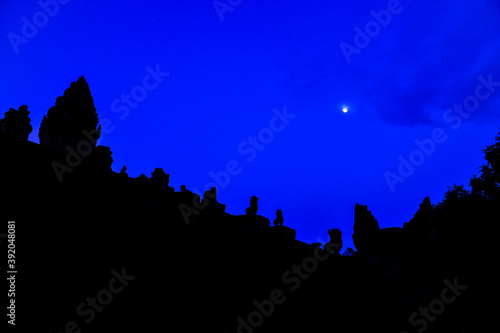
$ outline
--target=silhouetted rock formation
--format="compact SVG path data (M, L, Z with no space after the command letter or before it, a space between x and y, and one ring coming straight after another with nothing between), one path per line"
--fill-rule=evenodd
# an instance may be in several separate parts
M100 129L97 128L98 122L98 117L90 91L89 86L82 75L76 82L72 82L69 88L65 90L63 96L58 97L54 106L49 109L47 115L44 116L41 124L39 134L40 144L45 147L58 152L66 153L67 147L80 153L84 158L88 155L87 151L91 151L96 145L97 140L100 136Z
M281 209L278 209L276 213L276 218L273 222L274 226L283 226L283 213Z
M9 111L4 114L6 116L0 120L0 134L6 137L15 138L24 141L28 140L28 137L32 130L33 129L30 123L29 113L27 105L23 105L17 110L10 108Z

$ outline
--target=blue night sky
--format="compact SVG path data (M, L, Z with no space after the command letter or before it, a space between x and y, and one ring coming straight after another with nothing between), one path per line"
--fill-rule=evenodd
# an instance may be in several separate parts
M482 150L493 141L500 128L500 37L500 5L494 1L354 1L293 1L267 2L249 0L193 1L40 1L2 1L0 5L1 33L0 100L3 111L28 104L33 127L30 140L38 143L38 131L42 118L71 82L84 75L90 87L104 132L99 144L111 146L116 173L126 164L129 176L150 175L157 166L170 173L170 185L178 189L183 184L199 194L214 182L212 175L219 175L218 199L230 214L244 214L251 195L259 196L259 214L274 220L276 209L283 209L285 224L297 230L297 239L310 243L328 241L327 229L338 228L343 232L344 248L351 247L355 203L366 204L383 227L400 226L411 218L426 195L436 204L451 184L466 184L484 161ZM233 175L223 176L229 163Z

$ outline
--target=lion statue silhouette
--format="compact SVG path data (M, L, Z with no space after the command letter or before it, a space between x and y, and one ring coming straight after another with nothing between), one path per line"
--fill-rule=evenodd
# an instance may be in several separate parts
M252 196L250 200L250 205L246 210L246 215L249 216L255 216L257 215L258 207L257 203L258 199L256 196Z
M283 226L283 213L281 209L278 209L276 212L276 218L273 222L274 226Z

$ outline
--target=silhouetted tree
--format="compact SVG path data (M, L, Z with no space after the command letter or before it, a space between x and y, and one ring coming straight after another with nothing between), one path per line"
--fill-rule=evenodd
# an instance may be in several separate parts
M461 185L453 184L453 186L448 186L448 189L444 195L444 199L441 201L439 205L444 205L448 204L455 203L458 201L464 200L469 198L470 197L470 193L464 187L464 185Z
M487 163L480 167L480 176L474 175L471 179L469 184L471 187L471 195L475 197L482 197L488 199L500 198L500 134L496 136L496 143L487 147L487 148L483 150Z
M485 153L485 158L491 166L496 176L499 176L500 170L500 134L495 137L496 141L496 143L487 147L483 152Z

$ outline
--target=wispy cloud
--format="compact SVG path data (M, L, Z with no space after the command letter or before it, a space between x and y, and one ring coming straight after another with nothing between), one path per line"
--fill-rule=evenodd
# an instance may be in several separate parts
M424 16L415 14L423 10L423 6L408 9L383 32L366 51L349 64L337 53L341 52L333 45L344 36L332 36L332 45L319 49L305 49L301 52L284 55L280 62L280 67L285 70L285 85L290 94L301 100L310 100L343 99L348 96L375 114L384 122L390 125L409 126L440 124L443 111L460 101L463 96L471 94L476 84L478 76L493 73L500 73L500 65L496 61L500 56L500 41L491 43L499 39L493 35L500 30L500 23L493 12L498 9L496 4L483 4L479 6L449 2L448 3L424 8L429 12ZM492 117L489 112L477 113L474 121L481 121L481 117ZM496 101L496 97L483 106L487 107Z

